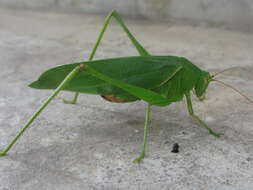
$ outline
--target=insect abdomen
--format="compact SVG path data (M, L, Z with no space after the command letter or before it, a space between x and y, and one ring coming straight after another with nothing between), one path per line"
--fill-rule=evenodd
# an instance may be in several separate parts
M101 97L106 100L110 102L118 103L122 103L133 102L130 100L124 99L117 97L113 95L102 95Z

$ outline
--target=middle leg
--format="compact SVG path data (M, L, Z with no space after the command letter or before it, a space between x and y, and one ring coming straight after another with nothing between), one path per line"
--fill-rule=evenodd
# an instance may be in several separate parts
M140 162L144 159L146 151L147 140L149 132L150 126L150 121L151 109L151 105L148 103L146 110L145 124L144 129L144 136L143 143L140 155L133 161L138 163Z

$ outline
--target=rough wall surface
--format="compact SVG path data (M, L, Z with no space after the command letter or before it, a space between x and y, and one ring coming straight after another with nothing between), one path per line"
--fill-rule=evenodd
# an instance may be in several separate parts
M56 8L74 10L82 11L88 13L94 13L105 14L114 9L118 10L122 14L133 17L140 16L145 18L163 21L171 20L172 19L176 21L185 21L193 23L209 23L227 26L227 27L253 31L253 1L249 0L126 0L61 0L0 0L0 5L16 7L37 8Z

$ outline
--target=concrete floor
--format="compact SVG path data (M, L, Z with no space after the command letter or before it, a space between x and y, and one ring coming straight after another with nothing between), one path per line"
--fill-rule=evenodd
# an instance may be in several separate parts
M216 138L208 134L206 130L198 126L188 115L183 101L164 108L154 107L153 112L152 127L149 142L147 158L139 165L131 162L138 155L142 141L145 103L141 102L126 104L114 104L104 101L99 96L81 95L77 105L67 105L62 103L62 98L71 98L72 94L64 92L53 101L12 149L7 156L0 158L0 190L42 190L115 189L202 190L253 190L253 105L249 103L231 90L216 84L211 84L207 93L207 98L203 103L194 99L194 107L196 112L202 118L215 130L225 134L221 138ZM95 16L67 13L37 12L0 8L0 150L4 148L33 112L50 93L50 91L40 91L28 88L27 84L36 79L38 75L48 68L57 65L86 59L95 41L104 18ZM229 67L238 66L239 68L224 74L221 80L233 85L253 99L253 35L214 28L189 26L176 24L160 24L137 20L133 21L127 20L129 27L144 46L155 55L175 55L187 57L200 67L211 72L216 72ZM114 22L109 29L97 54L96 58L137 55L125 35ZM180 154L171 153L172 146L176 141L180 146Z

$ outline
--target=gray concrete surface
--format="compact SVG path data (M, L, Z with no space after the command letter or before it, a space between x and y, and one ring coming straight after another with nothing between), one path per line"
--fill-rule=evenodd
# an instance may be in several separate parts
M206 130L200 127L188 116L185 106L185 102L176 103L164 108L154 107L151 134L149 142L147 158L139 165L131 163L138 154L142 140L145 103L141 102L127 104L112 104L103 100L99 96L81 95L77 105L66 105L61 102L62 98L71 98L71 93L62 93L45 110L13 148L6 157L0 157L0 190L46 190L111 189L205 190L253 190L253 106L234 92L217 84L211 84L208 90L207 98L203 103L194 99L194 109L214 130L225 134L220 138L216 138L208 134ZM38 75L49 67L86 59L93 45L104 18L96 16L6 9L0 8L0 150L4 148L32 113L50 93L50 91L40 91L28 88L27 84L36 79ZM211 72L216 72L229 67L238 66L239 68L223 75L222 80L236 87L253 98L253 35L221 29L174 24L157 24L147 21L133 20L126 20L129 27L144 46L155 55L175 55L187 57L200 67ZM114 22L107 32L96 58L137 55L124 34ZM180 154L171 153L172 144L176 142L180 144Z
M113 9L115 9L124 15L134 17L143 17L149 19L163 21L173 20L174 21L187 22L197 24L212 24L245 31L253 31L253 0L126 0L61 0L0 0L0 6L20 7L38 9L55 9L79 11L87 13L94 13L105 14L109 12Z

